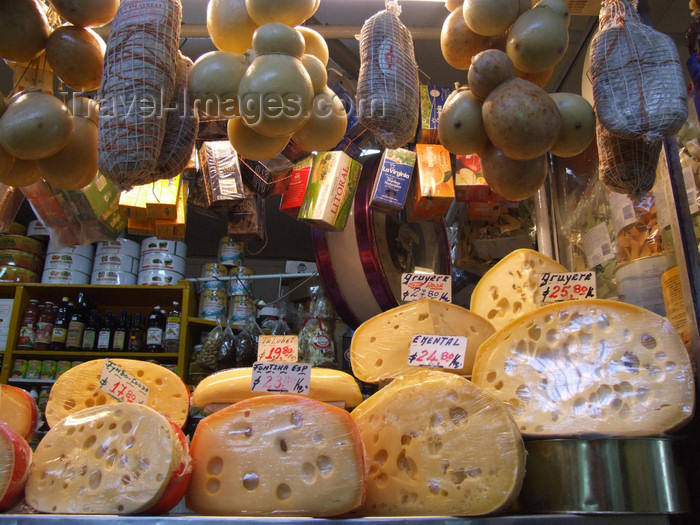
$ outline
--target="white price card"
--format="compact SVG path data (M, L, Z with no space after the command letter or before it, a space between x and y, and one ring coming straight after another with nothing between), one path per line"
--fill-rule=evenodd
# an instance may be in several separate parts
M115 363L109 359L106 359L101 373L99 384L99 389L119 401L138 404L144 404L148 401L149 387Z
M298 360L298 335L260 335L258 343L258 361L270 361L296 363Z
M542 304L568 300L597 298L596 277L595 272L591 271L585 272L549 273L544 273L540 275L540 279L538 295L538 301Z
M290 393L301 394L308 394L310 387L310 381L311 365L306 363L286 363L264 362L254 362L252 369L251 391L256 392Z
M464 366L467 344L467 336L449 336L422 334L416 334L411 341L409 350L408 365L415 366L460 369Z
M452 298L451 296L452 286L451 275L411 273L403 273L401 277L401 297L402 301L407 302L428 298L450 303Z

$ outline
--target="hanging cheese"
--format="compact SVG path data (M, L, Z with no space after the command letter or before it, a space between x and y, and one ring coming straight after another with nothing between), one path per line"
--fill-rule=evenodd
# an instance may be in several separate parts
M428 515L461 516L486 514L507 509L518 495L525 472L525 451L521 436L506 407L492 396L463 377L436 371L421 370L396 379L357 407L351 414L358 426L370 462L366 502L362 514L383 516Z
M266 392L251 392L252 374L252 368L248 367L220 371L205 378L196 386L192 395L192 405L210 411L218 410L224 405L236 403L245 399L262 395L272 395ZM312 368L310 376L310 387L307 397L325 402L342 402L347 408L353 408L359 404L363 398L356 380L348 374L341 371L321 368Z
M312 399L287 395L276 395L249 399L223 409L203 419L198 425L191 444L193 471L186 502L189 509L200 514L217 515L336 516L353 510L362 504L365 487L364 453L357 428L346 411Z
M473 373L473 381L491 393L508 406L523 436L546 437L598 434L614 436L655 436L682 426L692 417L694 406L694 382L689 356L680 338L668 320L654 313L635 306L614 301L588 299L555 303L538 309L512 322L486 341L478 350Z
M353 374L362 382L377 383L380 379L393 377L415 369L408 364L411 342L415 335L462 336L467 337L467 346L463 366L458 369L444 369L463 375L470 375L475 355L480 344L495 332L490 323L480 316L459 306L430 299L423 299L396 307L369 319L360 325L353 336L351 346L351 359Z
M93 406L118 403L117 400L99 388L99 381L105 362L104 358L86 362L72 368L60 376L52 386L45 412L46 421L51 428L59 421L70 414ZM112 359L110 360L149 388L146 404L171 420L181 427L185 424L189 411L189 389L175 373L159 365L139 360L123 359Z
M544 273L562 273L568 271L565 267L538 252L528 249L519 249L512 252L501 260L482 276L472 293L470 309L489 320L497 331L512 320L537 308L536 298L539 290L540 276Z

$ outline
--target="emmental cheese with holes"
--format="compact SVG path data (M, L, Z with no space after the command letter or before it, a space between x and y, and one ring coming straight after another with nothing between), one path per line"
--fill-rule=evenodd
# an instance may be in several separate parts
M621 302L588 299L562 302L542 307L510 323L485 342L478 351L473 373L473 381L507 404L523 435L533 437L577 436L586 434L617 436L656 436L680 427L691 418L694 408L694 380L689 356L679 336L667 319L647 310Z
M495 332L493 326L482 317L462 307L449 303L428 299L421 299L389 310L371 318L360 325L353 336L351 344L351 361L353 373L360 381L371 383L378 383L380 379L389 378L414 370L408 363L410 344L416 334L467 337L467 347L463 368L444 370L470 376L475 355L479 345Z
M105 360L99 359L86 362L72 368L60 376L51 388L49 398L45 412L47 422L51 428L63 418L73 413L89 407L119 403L116 399L99 389L99 381ZM150 389L146 404L171 420L181 427L185 424L189 411L189 389L175 373L159 365L139 360L121 359L110 359L117 365L146 385Z
M341 515L362 505L365 487L365 469L363 449L358 430L351 417L346 411L319 401L291 395L275 395L248 399L220 410L202 420L197 427L191 446L193 472L186 500L188 509L204 515L301 516L323 517Z
M364 515L394 516L421 515L468 516L487 514L507 509L518 495L525 472L525 450L521 436L506 407L489 394L463 377L432 370L421 370L397 379L359 405L351 414L359 428L369 462L369 472L366 503L362 511Z
M511 321L534 310L539 306L536 302L539 288L540 276L544 273L562 273L568 271L565 267L553 260L535 251L527 249L520 249L512 252L501 260L482 276L473 291L470 304L470 310L486 318L496 329L500 329Z

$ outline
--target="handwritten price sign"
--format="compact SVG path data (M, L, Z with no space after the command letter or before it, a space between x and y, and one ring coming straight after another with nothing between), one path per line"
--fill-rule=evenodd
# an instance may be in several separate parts
M148 401L149 387L127 372L109 359L106 359L101 373L99 384L99 389L121 402L140 404L144 404Z
M310 386L310 381L311 365L304 363L286 363L254 362L252 373L251 391L256 392L291 393L300 394L308 394Z
M460 369L464 366L467 344L467 337L463 336L447 336L418 334L413 337L409 350L408 365L413 366L434 367L441 368Z
M401 295L402 301L407 302L428 298L450 303L451 301L451 292L452 288L450 275L431 275L411 273L403 273L401 280Z
M591 271L587 272L549 273L544 273L540 276L540 280L538 298L540 303L551 303L560 301L593 298L597 296L595 272Z
M298 359L298 335L260 335L258 343L258 361L270 361L296 363Z

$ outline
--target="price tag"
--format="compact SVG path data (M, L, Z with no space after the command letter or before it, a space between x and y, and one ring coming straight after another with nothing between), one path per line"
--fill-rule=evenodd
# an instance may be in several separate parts
M407 302L414 301L426 298L433 299L449 303L451 303L451 294L452 288L450 275L432 274L434 275L411 273L403 273L401 279L401 295L402 301Z
M467 344L467 336L446 336L436 335L416 334L412 339L409 350L408 364L412 366L435 367L441 368L460 369L464 366Z
M263 392L308 394L310 387L310 381L311 365L304 363L286 363L254 362L252 369L252 375L251 390L254 392Z
M149 392L149 387L127 372L109 359L106 359L101 374L99 382L99 389L121 402L125 402L139 404L146 404Z
M298 335L260 335L258 343L258 361L270 361L296 363L298 360Z
M567 300L574 300L581 299L596 298L597 294L595 272L590 271L586 272L550 273L543 273L540 277L540 281L538 295L539 302L543 304Z

